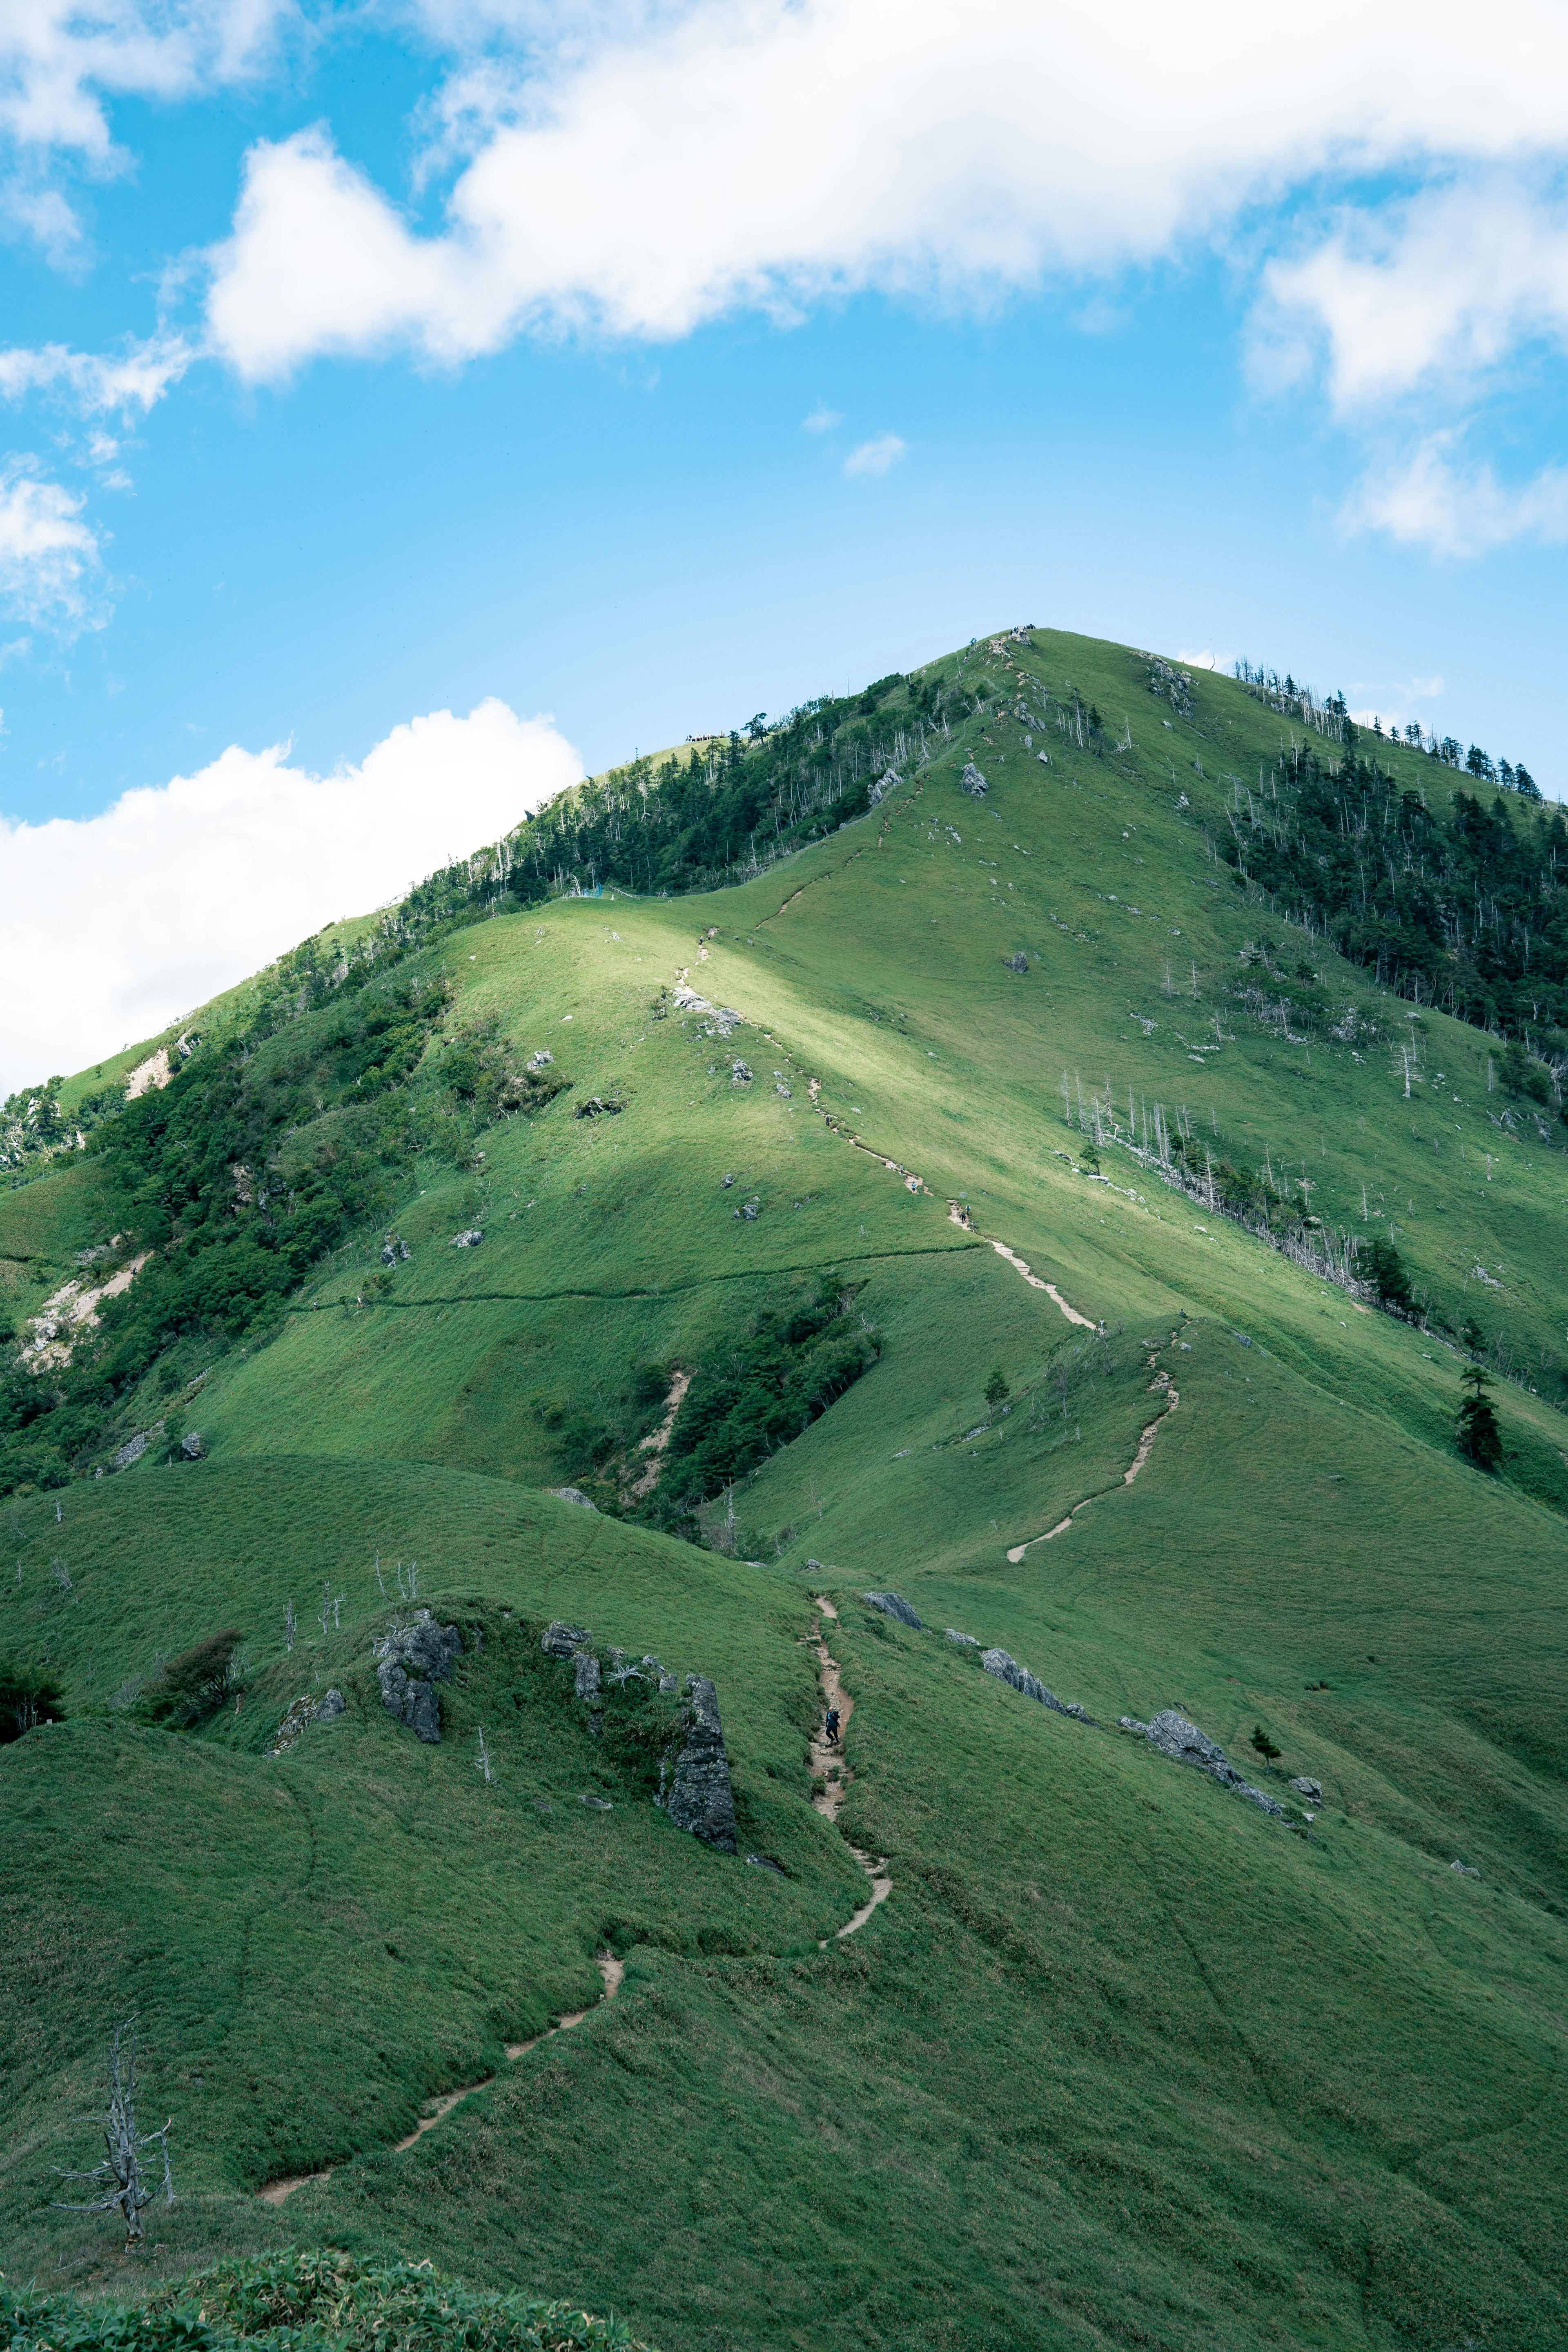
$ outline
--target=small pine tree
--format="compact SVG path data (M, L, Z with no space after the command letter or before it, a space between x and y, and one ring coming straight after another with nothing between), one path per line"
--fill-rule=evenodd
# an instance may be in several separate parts
M1273 1743L1261 1726L1255 1726L1250 1743L1256 1751L1270 1761L1277 1759L1282 1751Z
M1502 1437L1492 1405L1485 1391L1490 1383L1489 1375L1482 1366L1473 1363L1461 1376L1462 1395L1456 1420L1456 1442L1460 1454L1487 1474L1497 1472L1503 1457Z
M993 1415L1010 1396L1010 1386L1000 1368L994 1369L986 1385L984 1396L989 1413Z

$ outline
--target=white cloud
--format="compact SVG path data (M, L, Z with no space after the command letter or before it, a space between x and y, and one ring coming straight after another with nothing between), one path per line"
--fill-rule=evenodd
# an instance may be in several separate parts
M858 445L844 459L843 473L848 478L882 477L907 454L907 444L900 436L889 431Z
M1205 648L1199 650L1179 650L1176 656L1177 661L1190 667L1209 670L1230 667L1231 656L1216 656L1212 650Z
M1527 340L1568 341L1568 209L1560 199L1542 200L1512 179L1465 183L1428 192L1390 213L1349 213L1331 236L1303 257L1268 265L1254 352L1254 368L1264 383L1297 380L1323 356L1331 401L1345 415L1436 385L1450 402Z
M844 423L843 414L829 409L820 401L817 405L802 422L802 429L816 434L828 431Z
M282 378L317 353L406 349L442 365L458 362L531 330L673 337L738 306L791 318L807 302L862 289L975 301L1059 274L1114 273L1228 230L1241 213L1321 173L1533 164L1568 139L1568 16L1536 0L1498 0L1483 13L1447 0L1322 0L1305 48L1292 12L1208 0L1200 18L1143 0L1105 0L1095 9L1041 8L1036 0L973 0L959 21L942 0L701 0L687 7L570 12L569 32L533 68L495 59L442 130L475 143L436 234L422 234L317 131L253 148L231 236L213 252L209 321L216 346L247 379ZM453 3L434 11L458 29L476 14Z
M62 344L0 349L0 397L16 401L39 391L52 393L88 415L139 411L144 415L187 371L196 354L179 336L160 336L132 345L119 357L78 352Z
M575 753L547 719L522 719L493 698L463 719L440 711L398 727L357 764L320 778L289 763L285 746L254 754L234 746L197 774L127 793L100 816L0 826L0 1094L56 1071L86 1066L192 1009L336 918L384 903L450 856L493 839L583 772Z
M68 625L86 619L100 557L97 535L79 517L84 499L58 483L41 478L32 458L12 459L0 473L0 596L10 610L28 617Z
M1453 434L1430 435L1407 458L1385 472L1367 475L1349 504L1343 519L1350 529L1376 529L1400 542L1452 558L1472 558L1523 538L1547 545L1568 544L1568 467L1550 465L1517 488L1500 483L1489 464L1466 465L1455 459Z

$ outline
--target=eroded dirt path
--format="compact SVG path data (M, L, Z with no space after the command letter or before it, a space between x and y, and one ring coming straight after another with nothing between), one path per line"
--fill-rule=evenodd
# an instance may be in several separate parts
M837 1741L828 1739L825 1722L811 1740L813 1772L824 1778L825 1787L812 1798L815 1808L829 1822L836 1822L850 1776L844 1764L844 1737L855 1703L842 1690L837 1663L830 1655L822 1626L822 1619L837 1622L837 1612L825 1596L818 1596L813 1604L818 1614L811 1638L818 1658L825 1718L826 1710L837 1707L839 1713L839 1732ZM851 1845L850 1850L871 1881L870 1897L836 1934L839 1940L858 1931L890 1894L892 1883L885 1861Z
M606 1950L595 1957L605 1988L600 2000L578 2011L563 2014L554 2026L522 2042L506 2045L505 2055L512 2063L558 2033L578 2026L616 1996L625 1977L625 1964ZM492 2074L431 2101L409 2135L395 2144L395 2152L406 2151L463 2101L491 2085L499 2078ZM331 2179L334 2167L309 2174L280 2179L264 2186L258 2193L264 2201L279 2206L299 2188Z
M1165 1402L1163 1412L1142 1428L1134 1457L1120 1481L1121 1486L1131 1486L1145 1467L1153 1451L1156 1436L1164 1420L1179 1407L1180 1396L1168 1373L1157 1370L1150 1392L1163 1391ZM1040 1535L1008 1549L1005 1556L1010 1564L1019 1564L1033 1546L1051 1540L1068 1530L1079 1515L1095 1502L1118 1490L1116 1485L1098 1489L1077 1504L1066 1517ZM1149 1358L1151 1369L1156 1364L1156 1357Z

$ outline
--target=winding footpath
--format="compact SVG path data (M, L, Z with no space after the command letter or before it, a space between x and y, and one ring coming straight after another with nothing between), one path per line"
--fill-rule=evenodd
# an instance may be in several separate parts
M625 1976L624 1963L606 1950L595 1957L605 1988L600 2000L578 2011L563 2014L554 2025L531 2039L504 2047L507 2059L513 2063L557 2033L575 2028L616 1997ZM395 2153L407 2150L462 2102L493 2084L498 2076L492 2074L430 2101L410 2135L395 2143ZM312 2173L279 2179L263 2187L258 2193L263 2200L280 2207L299 2188L331 2179L335 2168L329 2167Z
M1042 1534L1008 1549L1005 1556L1010 1564L1019 1564L1036 1544L1050 1541L1069 1529L1077 1517L1093 1503L1132 1484L1146 1465L1152 1454L1158 1432L1165 1419L1180 1406L1180 1393L1166 1372L1158 1370L1150 1386L1151 1392L1163 1392L1165 1402L1163 1412L1142 1429L1133 1460L1118 1483L1096 1490L1072 1507L1068 1515ZM1152 1355L1147 1361L1153 1370L1157 1359Z
M817 1596L813 1604L818 1613L811 1637L819 1663L824 1711L837 1707L840 1718L837 1742L828 1740L825 1724L813 1738L810 1753L814 1774L823 1778L825 1787L812 1798L815 1808L828 1822L835 1822L850 1777L843 1762L845 1731L855 1703L842 1690L837 1662L830 1656L822 1625L823 1618L837 1623L838 1612L825 1596ZM872 1883L870 1897L836 1934L838 1940L858 1932L890 1893L892 1885L885 1858L877 1858L853 1845L849 1849ZM826 1949L828 1939L822 1938L819 1948Z

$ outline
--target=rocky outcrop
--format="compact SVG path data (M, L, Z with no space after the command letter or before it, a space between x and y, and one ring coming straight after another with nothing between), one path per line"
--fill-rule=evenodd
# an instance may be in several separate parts
M541 1646L546 1654L560 1660L571 1658L577 1649L590 1643L592 1638L590 1630L574 1627L563 1621L552 1621L542 1635Z
M438 1744L441 1737L439 1703L434 1684L450 1679L452 1664L463 1649L462 1637L457 1626L438 1627L426 1608L407 1624L395 1626L374 1644L378 1685L385 1709L426 1744Z
M459 1232L452 1237L450 1246L457 1248L472 1248L481 1244L484 1237L483 1229L470 1228Z
M181 1456L186 1461L196 1461L205 1457L207 1450L205 1441L198 1432L190 1432L182 1437L180 1444Z
M662 1801L674 1824L730 1854L736 1851L736 1827L732 1790L714 1682L708 1678L689 1675L686 1683L689 1697L687 1735Z
M296 1699L283 1720L268 1752L274 1759L289 1751L310 1725L334 1719L345 1712L345 1704L341 1689L332 1686L318 1700L307 1695Z
M1019 951L1003 960L1005 967L1020 976L1026 975L1029 967L1026 953Z
M980 1662L984 1671L1005 1682L1026 1696L1058 1713L1082 1719L1085 1712L1080 1706L1062 1702L1035 1676L999 1647L983 1651Z
M988 782L983 773L971 759L965 765L959 779L960 788L978 800L984 797L988 790Z
M948 1627L944 1637L955 1644L981 1647L978 1638Z
M868 787L868 806L875 808L890 793L901 785L902 778L890 765L882 774Z
M579 1648L574 1656L575 1695L579 1700L595 1708L602 1706L602 1674L599 1661L590 1648Z
M1289 1785L1307 1801L1315 1803L1321 1803L1323 1796L1321 1785L1317 1780L1305 1776L1291 1778Z
M548 1490L556 1499L591 1510L596 1510L597 1507L592 1502L589 1496L574 1485Z
M1151 1743L1173 1760L1195 1766L1274 1818L1288 1819L1284 1807L1271 1795L1247 1782L1230 1763L1223 1750L1178 1709L1169 1708L1161 1711L1148 1725L1128 1717L1120 1719L1123 1727L1141 1732Z
M862 1595L866 1601L894 1619L915 1630L923 1630L922 1623L911 1605L896 1593L869 1591Z

